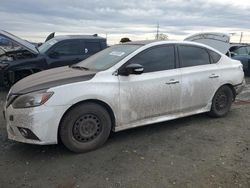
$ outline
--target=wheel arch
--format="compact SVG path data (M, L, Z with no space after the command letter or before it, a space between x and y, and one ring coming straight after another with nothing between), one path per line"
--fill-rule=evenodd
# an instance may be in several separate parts
M221 85L215 90L215 91L211 99L211 101L212 101L216 93L221 87L226 86L227 86L232 90L233 94L233 100L235 100L236 96L236 91L233 85L234 84L229 83L225 83Z
M70 110L79 105L81 105L87 103L94 103L99 105L103 107L107 110L109 114L111 119L112 125L111 131L114 130L116 124L116 120L115 115L111 107L105 102L101 100L97 99L88 99L86 100L80 101L76 103L71 106L64 112L62 117L61 117L57 131L57 140L59 144L61 141L59 134L60 127L63 119L67 114Z
M231 83L227 83L219 87L221 88L223 86L227 86L232 90L233 94L233 100L235 100L236 96L236 91L234 87ZM219 89L218 87L217 91Z

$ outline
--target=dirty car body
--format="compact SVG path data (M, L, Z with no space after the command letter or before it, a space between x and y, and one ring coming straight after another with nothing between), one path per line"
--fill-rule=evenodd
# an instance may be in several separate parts
M63 67L49 70L38 73L25 78L14 85L9 92L5 108L5 115L7 122L8 138L14 140L21 142L36 144L56 144L58 141L58 135L62 121L67 113L74 108L86 103L93 103L106 108L112 120L112 130L117 131L169 120L210 111L213 98L217 90L223 86L227 85L232 90L234 97L241 91L244 85L244 76L241 63L231 59L210 47L201 44L190 42L183 42L160 41L156 42L135 42L113 46L100 52L81 62L73 67ZM29 101L23 102L31 96L39 99L42 94L47 100L42 104L30 105Z
M5 31L0 30L0 36L4 37L10 41L11 41L20 47L5 51L5 53L0 55L0 86L9 87L19 80L27 76L40 71L52 68L75 64L83 60L107 47L106 39L97 36L87 35L79 35L57 36L47 41L37 48L37 47L29 42L24 40Z

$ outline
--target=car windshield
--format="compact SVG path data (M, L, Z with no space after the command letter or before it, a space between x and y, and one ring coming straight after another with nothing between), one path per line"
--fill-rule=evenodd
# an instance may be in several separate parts
M127 56L134 51L142 46L138 45L114 45L104 50L99 52L94 55L75 65L73 66L82 67L83 67L90 70L98 71L105 70L111 67Z
M40 53L46 53L47 50L52 46L58 42L54 37L53 39L51 39L48 41L42 44L38 49Z

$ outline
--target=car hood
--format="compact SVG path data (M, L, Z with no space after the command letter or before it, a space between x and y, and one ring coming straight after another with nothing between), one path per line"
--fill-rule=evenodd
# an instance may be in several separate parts
M183 40L187 41L191 41L201 43L209 46L212 47L217 50L224 54L225 54L229 51L230 45L230 37L228 34L222 33L218 33L211 32L207 33L198 33L190 36Z
M34 54L39 54L39 52L35 46L27 41L24 40L14 35L3 30L0 30L0 35L10 40L16 44L20 46Z
M11 89L11 94L18 94L16 95L24 94L41 90L45 90L54 87L67 84L78 82L86 81L91 79L95 76L96 72L83 70L73 69L67 66L68 67L64 67L56 68L40 72L27 77L21 80L14 85Z

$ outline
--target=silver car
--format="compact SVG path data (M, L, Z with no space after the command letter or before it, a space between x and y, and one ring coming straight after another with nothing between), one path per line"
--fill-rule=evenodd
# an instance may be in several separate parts
M111 131L120 131L126 129L169 120L206 112L213 117L221 117L227 114L237 94L241 92L245 83L241 62L231 59L212 48L201 44L190 42L156 41L157 42L141 41L112 46L81 62L70 67L62 67L41 72L25 78L14 85L8 95L5 108L8 134L9 139L32 144L57 144L59 138L67 148L75 152L85 152L96 148L105 143L109 136Z

